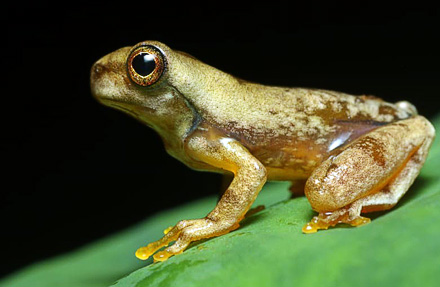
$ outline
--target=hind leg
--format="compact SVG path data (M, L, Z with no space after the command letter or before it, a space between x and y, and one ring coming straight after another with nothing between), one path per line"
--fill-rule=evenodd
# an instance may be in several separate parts
M318 211L319 215L314 217L311 222L303 227L303 232L308 233L315 232L319 229L326 229L339 223L346 223L353 226L357 226L369 223L370 219L360 216L361 212L368 212L388 209L394 206L415 180L426 158L430 146L434 137L434 128L425 118L418 116L412 118L394 123L377 129L363 136L347 147L337 155L331 157L322 163L313 173L306 183L305 192L314 210Z
M413 183L423 165L428 153L433 138L428 138L417 151L409 160L400 173L383 189L379 192L365 197L358 200L351 205L350 210L353 216L360 215L361 212L365 213L390 209L395 205L406 192Z

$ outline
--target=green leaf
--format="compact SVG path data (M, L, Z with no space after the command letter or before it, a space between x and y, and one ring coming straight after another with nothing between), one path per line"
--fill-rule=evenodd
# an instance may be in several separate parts
M77 287L114 286L120 287L167 286L368 286L436 286L440 280L440 176L440 142L437 138L419 178L397 206L390 211L373 214L372 223L356 228L341 226L313 234L302 234L301 227L314 215L305 197L288 200L288 183L271 183L266 185L254 205L265 204L267 208L243 221L241 228L226 235L193 244L183 254L175 256L164 262L152 264L151 258L145 262L139 261L133 256L136 248L161 237L163 229L182 219L202 217L215 206L216 198L212 197L161 213L125 231L65 255L33 265L2 280L0 286L61 287L73 286ZM435 126L440 130L440 117L436 117Z

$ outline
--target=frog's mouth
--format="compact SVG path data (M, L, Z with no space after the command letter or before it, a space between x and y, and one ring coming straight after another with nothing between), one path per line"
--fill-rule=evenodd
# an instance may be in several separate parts
M123 105L127 103L123 103L120 101L108 99L102 99L101 102L102 103L105 105L115 109L119 110L128 114L135 117L139 117L139 114L133 110L128 108Z
M123 112L134 118L142 123L147 126L154 129L155 126L151 123L147 121L143 120L146 113L151 114L155 112L155 110L151 108L147 107L133 105L123 101L120 101L116 99L99 97L98 100L101 103L109 107Z
M156 110L152 108L144 106L140 106L133 104L132 104L112 98L100 98L99 101L100 102L105 105L115 109L119 110L139 119L141 118L142 114L146 113L151 114L156 112Z

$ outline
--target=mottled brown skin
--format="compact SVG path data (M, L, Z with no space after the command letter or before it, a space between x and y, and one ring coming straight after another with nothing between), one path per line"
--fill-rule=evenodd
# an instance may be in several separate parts
M175 227L167 229L165 237L138 250L136 255L143 260L155 253L154 260L161 261L182 252L193 241L221 235L236 229L267 180L286 180L298 183L290 188L297 195L304 191L312 206L320 214L303 228L303 232L310 233L340 223L346 223L356 226L370 222L360 213L392 208L410 187L422 167L435 133L431 124L423 116L418 116L415 108L407 102L392 104L371 96L353 96L337 92L314 89L271 87L243 81L203 63L185 53L172 50L160 42L146 41L130 47L120 49L102 58L92 67L91 78L92 93L98 101L129 114L157 131L163 140L168 153L194 169L233 174L234 178L214 209L205 218L180 221ZM154 80L137 75L130 64L134 54L144 47L157 52L164 69L157 80L157 69ZM162 247L167 246L174 241L172 245L156 253Z

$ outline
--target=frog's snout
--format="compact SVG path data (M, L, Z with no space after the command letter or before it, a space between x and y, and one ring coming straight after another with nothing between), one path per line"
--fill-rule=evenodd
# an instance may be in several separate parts
M92 65L90 72L90 83L92 95L99 100L100 98L107 97L109 93L109 89L112 85L112 83L116 82L119 75L117 71L118 67L114 62L110 61L111 54L100 59Z
M90 79L91 91L93 96L98 99L99 97L99 91L101 90L100 86L100 82L102 81L103 76L106 72L107 68L98 61L92 66L90 74Z

